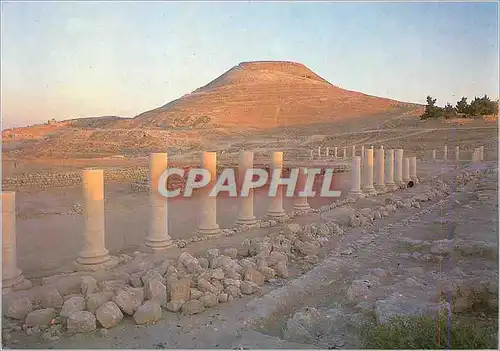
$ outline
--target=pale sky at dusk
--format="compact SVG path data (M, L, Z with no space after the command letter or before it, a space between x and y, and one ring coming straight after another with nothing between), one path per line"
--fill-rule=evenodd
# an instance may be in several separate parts
M424 103L428 93L437 98L440 105L450 102L454 104L462 96L488 95L498 99L498 3L322 3L294 2L268 3L262 2L200 3L150 2L146 3L92 2L83 3L3 2L2 7L2 43L1 68L3 128L43 122L50 118L63 119L91 116L112 115L131 117L164 104L205 84L240 62L256 60L284 60L301 62L333 84L348 89L399 100Z

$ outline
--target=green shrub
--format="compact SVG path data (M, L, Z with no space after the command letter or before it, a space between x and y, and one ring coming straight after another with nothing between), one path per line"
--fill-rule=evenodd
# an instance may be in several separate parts
M428 316L394 317L388 323L362 328L361 335L365 348L376 349L443 349L449 347L452 349L497 349L497 323L489 322L490 323L479 322L476 318L462 319L458 319L455 315L451 317L450 340L450 345L447 344L448 338L448 327L447 316L445 315L438 319Z

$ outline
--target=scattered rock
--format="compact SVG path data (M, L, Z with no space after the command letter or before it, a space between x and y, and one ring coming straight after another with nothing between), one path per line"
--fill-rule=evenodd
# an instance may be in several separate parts
M47 308L45 309L41 309L30 312L26 317L25 323L27 327L41 327L50 326L51 323L55 316L55 308Z
M145 300L153 300L157 302L161 306L165 307L167 302L167 289L165 285L161 281L157 279L150 279L146 281L144 288Z
M218 301L218 296L213 294L209 292L207 292L202 296L200 300L204 307L207 308L212 307L217 305Z
M54 308L58 309L61 308L64 302L63 298L55 287L48 287L43 289L42 296L42 306L45 308Z
M92 313L96 313L97 308L100 306L113 299L114 295L112 292L99 292L101 293L96 293L88 295L86 299L86 309Z
M68 316L67 323L67 328L68 332L72 333L76 333L87 332L92 331L96 329L96 318L91 312L87 311L77 311L72 313Z
M85 299L82 297L72 297L64 302L60 314L63 317L69 317L69 315L75 312L84 310L86 306Z
M191 297L190 295L191 291L191 279L187 278L178 279L168 280L167 282L170 301L180 302L184 302L188 301Z
M156 301L152 300L148 300L138 307L134 314L133 313L133 318L136 323L140 325L144 324L153 323L161 319L162 317L162 310L160 305Z
M264 284L265 280L265 279L264 275L255 269L251 268L245 272L245 278L244 276L245 281L250 281L254 283L259 286L261 286Z
M34 307L33 303L31 298L27 296L17 296L17 297L6 299L2 302L4 303L3 312L5 316L11 318L20 320L24 320L29 312L33 311Z
M95 293L99 291L98 284L95 278L91 276L83 276L85 277L81 277L81 292L83 296L87 296L87 295Z
M133 315L137 309L142 303L144 299L144 294L143 289L139 288L130 288L126 290L119 290L113 300L120 308L125 314L129 315Z
M113 301L109 301L97 308L96 313L96 318L102 327L106 328L110 328L115 326L123 319L123 315L119 307Z
M251 281L242 281L241 284L241 291L243 294L250 295L261 291L261 288L255 283Z
M202 302L198 300L190 300L182 305L182 313L190 315L197 314L203 312L204 308Z

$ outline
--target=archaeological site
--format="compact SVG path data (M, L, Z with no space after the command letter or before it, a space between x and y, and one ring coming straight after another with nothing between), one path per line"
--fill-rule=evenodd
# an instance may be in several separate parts
M3 4L2 111L2 348L9 349L439 349L498 349L498 80L498 52L496 67L489 58L489 36L481 36L467 58L414 59L429 47L420 36L436 32L432 45L452 50L433 25L414 33L407 28L416 20L388 4L354 4L312 3L73 3L18 3ZM412 11L427 13L437 22L444 18L449 28L492 32L488 26L478 28L470 18L476 12L498 27L498 15L486 16L480 4L454 4L444 8L416 3ZM488 71L473 70L461 77L459 71L475 60ZM410 37L417 49L404 45L399 30ZM363 35L346 18L358 17ZM221 179L234 171L234 185ZM266 170L267 179L258 176L254 170ZM437 15L454 11L454 19ZM338 37L339 28L341 20L346 32ZM491 2L484 8L499 8Z

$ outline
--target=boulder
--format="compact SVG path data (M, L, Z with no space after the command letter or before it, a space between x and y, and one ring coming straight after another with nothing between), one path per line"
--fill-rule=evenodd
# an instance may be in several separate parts
M130 288L125 290L119 290L113 300L120 308L125 314L129 315L133 315L137 309L142 303L144 300L144 294L143 289L139 288Z
M120 309L117 304L112 301L108 301L96 309L96 317L101 326L105 328L110 328L115 326L123 319L123 315Z
M25 323L27 327L45 327L51 325L52 321L55 317L56 313L54 308L48 308L44 309L41 309L30 312L26 317Z
M84 310L86 306L85 299L82 297L72 297L64 302L60 314L63 317L69 317L69 315L75 312Z
M245 281L250 281L254 283L259 286L260 286L264 285L265 279L264 275L255 269L251 268L245 272L245 278L244 276Z
M81 277L81 294L84 296L95 293L99 291L98 284L95 278L91 276L83 276L85 277Z
M156 279L150 279L146 280L144 288L145 300L154 300L160 304L160 306L165 307L167 302L167 291L166 287L160 280Z
M55 287L48 287L43 289L42 296L42 307L47 308L57 308L57 309L61 308L64 302L63 298Z
M67 328L68 332L73 333L87 332L92 331L96 329L96 318L91 312L87 311L76 311L71 313L68 317L67 322Z
M154 323L162 318L162 310L160 305L156 301L152 300L148 300L138 307L136 311L133 316L135 323L140 325L145 324Z
M203 303L201 301L197 300L190 300L182 305L182 313L185 314L191 315L200 313L204 311Z
M99 292L101 293L96 293L88 295L86 299L86 309L92 313L96 313L97 308L100 306L113 299L114 295L112 292Z
M241 284L241 292L244 294L248 295L256 293L261 291L261 288L255 283L251 281L242 281Z
M171 279L167 280L168 292L169 297L170 301L179 302L184 302L188 301L191 297L191 279L187 278L180 279Z
M209 292L207 292L201 297L199 301L202 303L205 308L216 306L218 302L218 296L213 294Z

